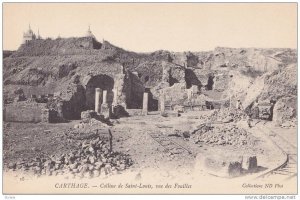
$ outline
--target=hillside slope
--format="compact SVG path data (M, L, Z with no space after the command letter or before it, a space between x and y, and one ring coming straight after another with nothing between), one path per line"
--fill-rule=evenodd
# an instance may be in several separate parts
M291 94L295 96L296 92L297 82L293 79L295 78L297 57L296 50L292 49L283 49L233 48L217 47L213 51L197 52L173 52L162 50L151 53L139 53L131 52L115 46L107 41L99 42L92 38L86 37L80 38L60 38L53 40L49 39L32 41L26 45L21 45L19 49L3 59L3 68L4 92L5 98L9 98L13 96L16 89L21 88L29 95L33 93L37 94L46 93L52 93L65 87L80 76L79 81L93 71L100 73L109 73L111 69L123 66L124 70L128 70L134 73L142 81L146 88L160 90L162 82L167 81L166 87L176 84L184 84L187 89L194 85L203 90L208 87L212 87L217 92L208 94L215 94L209 98L216 96L241 98L246 104L250 104L257 96L263 100L271 96L278 98ZM265 80L266 85L262 86L261 90L256 90L256 94L251 98L247 97L247 90L255 90L255 84L261 79ZM273 83L278 81L278 85ZM213 87L208 85L213 83Z

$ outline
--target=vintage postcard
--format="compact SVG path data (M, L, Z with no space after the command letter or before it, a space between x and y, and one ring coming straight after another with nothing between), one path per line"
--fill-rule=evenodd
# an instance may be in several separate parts
M3 3L3 75L3 170L3 194L228 194L270 194L297 195L298 170L297 150L297 3Z

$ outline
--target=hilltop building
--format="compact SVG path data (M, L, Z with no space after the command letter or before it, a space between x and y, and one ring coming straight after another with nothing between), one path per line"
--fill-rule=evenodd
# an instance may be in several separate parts
M30 25L29 24L29 28L27 32L23 33L23 44L25 44L32 40L38 39L37 38L33 31L32 30ZM40 37L39 34L38 37Z
M90 29L90 25L88 28L87 34L86 32L86 37L90 37L95 38L95 37Z

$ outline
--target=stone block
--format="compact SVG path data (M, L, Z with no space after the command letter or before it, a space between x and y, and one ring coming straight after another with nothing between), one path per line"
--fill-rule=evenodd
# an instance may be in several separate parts
M123 106L119 105L115 106L113 106L113 113L114 117L118 118L123 117L128 117L129 115L129 114L125 109Z
M198 154L196 158L195 167L195 172L200 171L202 171L209 174L220 177L224 177L229 178L234 177L241 176L243 171L242 166L243 157L241 156L233 156L225 155L220 152L221 153L211 154Z
M105 118L109 118L110 117L111 109L110 110L111 107L106 103L107 104L102 104L101 107L101 113L104 117Z
M252 173L257 171L257 157L255 156L243 156L242 168L246 170L248 172Z
M183 113L185 109L184 110L184 106L179 105L175 105L174 107L174 111L179 113Z
M50 113L49 109L42 109L41 112L41 122L49 122L50 114Z
M166 111L161 115L164 117L178 117L181 115L176 111L172 111L174 112L170 111Z
M81 112L81 119L83 120L88 119L95 118L97 115L96 111L92 110L89 110Z

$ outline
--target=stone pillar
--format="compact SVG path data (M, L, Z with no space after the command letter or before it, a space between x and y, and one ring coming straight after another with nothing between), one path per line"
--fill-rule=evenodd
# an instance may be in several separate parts
M49 117L49 113L50 115L49 110L50 109L42 109L41 114L41 122L50 122Z
M187 92L188 99L190 102L193 94L193 93L192 89L188 89Z
M113 106L119 105L118 104L118 88L115 88L113 92L114 92L113 102Z
M100 111L100 104L101 90L100 88L96 88L95 91L95 110L99 115Z
M102 104L106 104L107 102L107 90L104 90L103 93L103 99Z
M165 94L163 93L161 94L160 103L160 112L162 116L165 112Z
M110 116L111 110L108 105L107 100L107 90L104 90L103 93L103 101L101 107L101 113L104 117L105 118L109 118Z
M6 121L6 109L3 105L3 121Z
M63 111L63 102L61 101L60 100L57 104L57 115L60 121L61 120L64 118Z
M148 113L148 93L144 93L143 98L143 110L142 111L144 115L147 115Z

